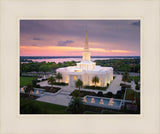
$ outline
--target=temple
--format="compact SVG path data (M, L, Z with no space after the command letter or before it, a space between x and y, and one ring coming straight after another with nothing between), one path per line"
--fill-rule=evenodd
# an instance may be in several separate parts
M99 83L97 83L97 87L98 86L104 87L107 86L107 83L111 84L110 83L113 79L113 68L111 67L103 67L96 65L96 63L91 61L91 53L88 44L88 36L87 31L86 29L85 40L85 44L83 52L83 57L80 63L77 63L77 66L71 66L57 69L56 71L58 74L58 72L62 74L62 78L61 82L64 82L70 84L68 85L74 87L77 80L77 79L81 79L83 82L84 87L86 85L91 86L95 84L92 82L93 77L97 76L99 79Z

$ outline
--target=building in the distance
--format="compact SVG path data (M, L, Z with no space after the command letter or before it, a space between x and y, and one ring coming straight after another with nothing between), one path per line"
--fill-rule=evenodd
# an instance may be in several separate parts
M62 78L63 77L61 81L67 83L69 83L69 86L75 86L75 81L76 83L77 79L81 79L83 81L83 85L88 85L90 86L95 84L92 82L93 77L97 76L99 79L99 83L97 83L97 87L98 86L104 87L107 86L107 83L111 84L110 83L113 79L113 68L111 67L105 67L97 66L95 62L92 62L90 58L91 58L91 53L88 46L88 40L87 29L86 31L85 40L85 44L83 52L83 57L81 62L76 64L78 65L76 66L71 66L57 69L56 71L58 74L58 72L62 74Z

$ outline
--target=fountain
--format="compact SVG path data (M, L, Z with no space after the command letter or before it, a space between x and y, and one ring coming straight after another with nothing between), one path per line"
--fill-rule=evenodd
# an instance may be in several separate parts
M37 89L36 94L39 94L39 90L38 91Z
M92 96L91 103L95 103L95 101L93 97Z
M86 103L87 101L86 97L83 97L83 102Z
M109 101L108 105L111 106L113 106L114 102L112 97Z
M21 88L21 92L24 92L24 90L25 89Z
M102 97L99 103L100 104L104 105L104 104Z

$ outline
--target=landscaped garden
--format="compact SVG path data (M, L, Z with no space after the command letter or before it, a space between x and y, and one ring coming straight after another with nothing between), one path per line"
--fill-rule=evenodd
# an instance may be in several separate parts
M94 92L86 91L82 91L74 90L70 95L74 97L83 97L87 95L95 96L98 95Z
M83 88L87 89L100 90L106 90L109 86L109 85L108 83L106 87L93 86L83 86Z
M46 90L43 92L48 92L55 93L61 89L62 88L56 87L50 87L46 86L44 87L40 87Z
M117 94L113 94L110 92L103 94L104 93L100 91L97 93L89 91L82 91L74 90L70 95L74 97L83 97L87 95L94 96L103 97L110 98L123 99L125 90L123 89L119 91L118 90Z

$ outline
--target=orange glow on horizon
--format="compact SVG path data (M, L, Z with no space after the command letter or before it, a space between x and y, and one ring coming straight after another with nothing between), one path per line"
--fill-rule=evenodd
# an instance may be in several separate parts
M39 47L37 46L20 46L20 50L21 56L68 56L66 55L70 54L70 56L81 56L82 54L83 48L81 47L74 47L58 46L46 46L48 47L44 46ZM104 55L104 56L106 55L121 54L121 55L123 54L134 53L133 51L121 50L106 50L102 48L90 48L91 52L95 54L93 55L101 55L99 56Z

